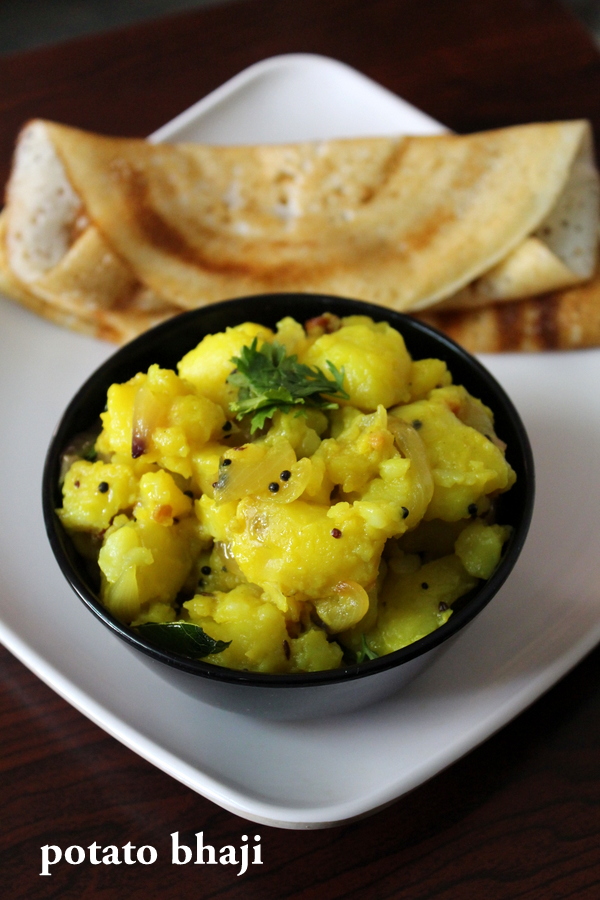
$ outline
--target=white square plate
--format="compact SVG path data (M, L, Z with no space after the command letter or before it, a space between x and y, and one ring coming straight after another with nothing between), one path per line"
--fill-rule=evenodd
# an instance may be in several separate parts
M600 456L600 351L488 357L485 362L513 398L528 428L536 459L538 486L536 510L525 551L499 595L431 668L397 696L361 712L324 721L289 723L264 722L214 709L172 688L151 672L85 610L62 578L46 540L41 512L40 481L44 457L53 427L76 389L111 352L109 345L59 329L0 297L1 342L0 367L0 529L0 638L19 659L67 700L119 740L169 774L226 809L253 821L289 828L318 828L359 817L391 802L446 767L514 717L573 666L600 640L600 557L597 534L598 460ZM157 132L152 140L192 140L228 143L266 142L389 133L436 133L442 126L350 68L321 56L294 55L269 59L245 71Z

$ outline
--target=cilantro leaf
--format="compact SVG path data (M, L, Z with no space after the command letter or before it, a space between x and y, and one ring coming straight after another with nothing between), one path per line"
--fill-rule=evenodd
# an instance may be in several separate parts
M331 397L350 398L343 386L344 370L339 371L330 360L326 363L332 378L328 377L321 369L300 363L296 355L286 355L286 348L276 342L263 344L258 350L258 341L255 337L251 345L243 347L239 356L231 358L237 369L226 380L238 388L238 399L229 406L239 420L249 413L254 414L251 420L251 433L263 427L266 420L272 417L278 409L288 413L293 407L302 415L304 406L323 409L335 409L338 405Z
M155 623L149 622L136 626L139 634L160 649L178 654L191 659L201 659L211 654L221 652L228 647L231 642L226 642L215 639L206 634L200 626L186 622Z
M366 660L370 660L378 658L378 654L371 650L372 649L368 646L364 633L361 636L361 646L360 650L356 654L356 662L360 664Z

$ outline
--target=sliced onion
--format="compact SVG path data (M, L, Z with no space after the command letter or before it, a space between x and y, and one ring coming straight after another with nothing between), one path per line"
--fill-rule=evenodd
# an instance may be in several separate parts
M163 404L150 387L146 379L137 389L134 401L132 425L132 444L131 453L133 458L137 459L148 450L150 438L155 428L160 425L163 414Z
M289 503L299 498L304 492L310 480L312 472L312 466L309 458L304 457L292 464L287 471L291 474L287 480L281 478L281 473L287 470L282 469L280 473L279 490L272 494L273 501L279 503Z
M410 502L409 511L406 521L408 527L415 525L422 519L433 496L434 484L424 444L416 429L402 419L389 415L387 427L394 437L394 441L403 457L410 460L413 471L413 496Z
M361 621L369 610L369 598L366 589L356 582L351 580L339 582L331 589L331 593L313 602L318 616L330 633L337 634L353 627Z
M490 411L481 402L467 394L460 407L457 415L464 424L473 428L488 438L493 443L504 453L507 446L495 433L493 417Z
M242 445L231 449L220 465L219 476L214 492L216 502L231 502L250 495L278 494L284 483L279 479L282 471L291 470L296 461L296 455L288 440L277 440L272 443L260 442ZM277 485L276 491L269 492L269 485ZM227 465L223 464L230 461Z

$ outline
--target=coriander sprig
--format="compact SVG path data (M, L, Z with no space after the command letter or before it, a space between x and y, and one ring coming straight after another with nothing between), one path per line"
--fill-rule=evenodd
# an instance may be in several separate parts
M361 646L359 650L356 654L356 663L362 663L366 660L372 660L378 658L378 654L373 651L368 645L364 634L361 635Z
M251 433L263 427L266 420L272 417L277 410L288 412L294 407L302 415L304 406L322 409L335 409L338 405L331 397L350 399L343 387L344 370L339 371L328 359L326 364L333 378L328 378L319 367L311 367L299 362L296 355L286 355L285 347L276 342L264 343L258 350L258 341L255 337L251 345L243 347L239 356L231 358L237 369L226 380L238 388L238 399L230 404L230 409L240 419L252 412Z

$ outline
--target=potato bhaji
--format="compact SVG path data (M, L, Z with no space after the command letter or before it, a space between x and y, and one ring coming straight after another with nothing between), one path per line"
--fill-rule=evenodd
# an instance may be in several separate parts
M511 529L495 520L495 497L511 488L516 478L494 429L493 412L454 381L445 363L438 359L412 359L398 330L360 315L341 319L326 313L302 325L288 316L273 329L249 322L206 337L179 361L176 372L154 365L122 384L110 385L99 433L83 435L65 454L60 519L78 549L99 571L101 598L110 612L158 646L228 668L269 673L297 673L332 669L391 653L430 633L449 620L454 603L494 573Z

